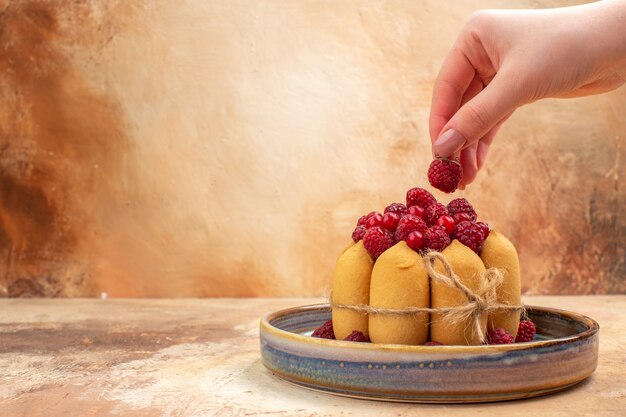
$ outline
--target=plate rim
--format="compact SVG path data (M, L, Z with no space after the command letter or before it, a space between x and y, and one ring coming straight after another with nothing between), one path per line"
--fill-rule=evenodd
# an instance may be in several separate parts
M588 325L588 329L570 336L543 340L496 345L441 345L433 346L375 343L357 343L350 341L318 338L295 333L280 329L271 324L272 320L284 315L315 310L323 310L330 309L330 303L318 303L312 304L290 307L265 314L260 321L260 332L262 336L263 332L302 343L310 343L322 345L329 345L338 348L343 348L399 352L421 352L478 353L501 352L531 349L576 341L591 338L599 332L600 326L596 320L582 314L556 308L531 305L524 306L528 310L539 311L568 317L574 320Z

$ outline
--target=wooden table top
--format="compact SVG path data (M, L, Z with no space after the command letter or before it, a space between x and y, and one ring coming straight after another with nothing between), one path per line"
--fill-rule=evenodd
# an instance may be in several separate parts
M178 417L271 415L290 416L492 416L595 416L626 416L626 295L616 296L537 296L523 298L527 304L554 307L578 312L596 319L601 325L599 365L592 377L575 387L559 394L539 398L501 403L451 406L389 403L343 398L306 390L279 380L263 367L260 359L258 335L259 318L266 313L288 307L316 303L323 300L289 298L273 299L0 299L0 413L2 417L77 416L174 416Z

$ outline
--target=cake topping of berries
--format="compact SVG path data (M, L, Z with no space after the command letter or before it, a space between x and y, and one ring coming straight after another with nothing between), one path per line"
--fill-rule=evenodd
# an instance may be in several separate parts
M519 324L517 335L515 339L515 343L524 342L529 342L533 340L536 332L536 328L533 322L529 320L522 320Z
M392 203L384 209L384 213L388 213L389 212L397 214L401 217L408 212L407 208L404 204L400 203Z
M444 158L432 160L427 174L429 182L432 186L446 193L451 193L456 190L462 177L462 168L459 162Z
M440 203L435 203L426 209L425 214L425 219L428 225L431 226L436 224L438 219L443 216L449 214L446 206Z
M406 238L406 242L408 246L412 249L416 251L418 251L424 248L425 244L425 240L423 235L420 231L414 230L414 231L410 232Z
M424 221L419 217L412 215L406 215L401 218L398 224L397 228L395 232L395 241L398 242L406 239L410 232L414 231L418 231L423 234L425 233L428 227Z
M406 198L406 206L409 207L417 205L425 209L436 202L435 197L428 191L424 189L419 187L415 187L407 191Z
M501 328L497 328L492 330L488 331L487 336L487 341L486 339L487 344L493 345L500 344L509 344L514 342L513 336L505 330Z
M356 243L364 238L363 237L367 229L363 226L358 225L354 230L352 234L352 238L355 243Z
M394 240L390 232L380 227L372 227L367 230L363 238L363 241L365 248L373 259L375 260L386 250L394 245Z
M359 342L369 343L370 342L369 338L364 335L361 331L355 330L354 329L344 340L348 341Z
M406 241L408 246L416 251L432 250L441 251L449 245L452 239L456 239L477 253L481 251L483 243L490 231L489 226L485 223L476 221L478 216L470 202L464 198L454 198L446 205L436 201L435 197L425 188L415 187L406 192L406 205L395 201L386 206L383 213L374 211L360 217L355 228L352 233L353 242L363 241L365 247L371 256L375 260L386 250L398 242ZM433 165L451 165L453 169L460 168L457 162L444 159L437 159Z
M442 346L443 344L439 342L435 341L427 341L427 342L422 345L425 346Z
M328 320L318 328L312 333L312 337L315 337L327 339L335 339L332 320Z
M425 242L425 246L430 249L441 252L450 244L450 238L446 230L443 226L433 226L428 229L424 235Z
M460 213L465 213L470 216L469 220L476 221L477 215L474 209L467 199L463 198L456 198L449 202L447 206L448 211L450 215L454 217L455 214Z
M471 249L478 254L482 248L482 245L484 241L484 237L482 229L479 225L473 222L469 221L464 221L456 225L454 236L457 240L463 244Z

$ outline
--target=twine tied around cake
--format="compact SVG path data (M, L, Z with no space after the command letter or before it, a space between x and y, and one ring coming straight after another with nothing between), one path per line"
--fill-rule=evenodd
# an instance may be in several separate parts
M388 315L411 315L419 313L430 313L443 314L450 323L459 323L471 317L476 333L484 343L486 336L481 327L481 314L499 311L521 311L524 315L524 306L498 303L495 289L503 283L503 272L497 268L488 268L479 280L480 284L477 291L473 291L461 282L460 278L455 274L450 264L440 252L430 251L423 258L429 277L450 287L456 288L464 294L467 299L467 303L449 307L429 308L418 307L394 308L375 307L368 305L357 305L334 303L330 295L330 306L336 308L347 309L361 313ZM442 265L445 273L438 272L434 266L438 259Z

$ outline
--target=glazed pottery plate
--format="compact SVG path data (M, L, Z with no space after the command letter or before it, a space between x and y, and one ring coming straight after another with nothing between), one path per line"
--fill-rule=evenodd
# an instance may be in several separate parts
M574 313L555 309L527 306L527 314L537 327L537 334L532 342L502 345L460 346L416 346L349 342L309 337L311 332L332 317L327 303L286 309L265 316L260 322L260 341L262 361L272 373L285 380L307 388L345 396L379 400L430 403L463 403L496 401L527 398L557 392L572 386L590 376L596 368L598 356L598 324L590 318Z

